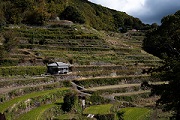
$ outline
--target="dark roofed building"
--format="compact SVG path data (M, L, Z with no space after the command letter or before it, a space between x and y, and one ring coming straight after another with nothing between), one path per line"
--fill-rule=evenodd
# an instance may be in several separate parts
M70 71L69 70L70 65L62 62L57 62L49 64L47 66L47 73L52 74L66 74Z

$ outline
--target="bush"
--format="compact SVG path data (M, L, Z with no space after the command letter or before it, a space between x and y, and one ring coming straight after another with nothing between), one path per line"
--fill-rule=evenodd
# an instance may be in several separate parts
M28 24L35 25L44 25L46 21L50 18L50 14L46 11L44 10L40 7L39 8L35 8L35 9L31 11L27 11L25 14L25 18L23 22Z
M75 101L77 98L77 96L76 95L72 93L69 93L65 95L64 99L64 103L62 105L62 110L66 112L69 112L71 110L75 103Z
M85 23L85 18L84 17L77 8L70 6L69 6L61 13L60 18L63 19L64 19L72 21L76 23Z
M9 31L4 32L3 35L4 40L3 43L4 49L8 52L9 52L17 46L18 42L17 36L14 31L9 30Z

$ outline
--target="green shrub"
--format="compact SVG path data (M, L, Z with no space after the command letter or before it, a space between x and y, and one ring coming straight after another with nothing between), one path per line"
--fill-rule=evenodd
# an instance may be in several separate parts
M67 93L69 94L66 94L63 100L64 100L64 103L62 105L62 110L65 112L69 112L72 108L74 105L77 98L77 96L76 95L72 93Z

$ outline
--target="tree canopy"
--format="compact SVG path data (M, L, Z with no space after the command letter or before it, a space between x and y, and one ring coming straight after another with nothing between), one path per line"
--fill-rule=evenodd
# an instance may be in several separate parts
M85 19L83 15L82 15L80 11L78 11L78 9L72 6L67 6L69 7L66 7L64 11L61 13L61 18L60 16L61 19L70 20L76 23L85 23Z
M7 24L18 24L39 25L43 25L48 21L54 19L58 17L61 19L66 19L72 21L76 23L84 24L84 23L99 30L107 30L116 31L121 27L126 27L131 28L142 29L147 25L145 25L137 18L130 16L123 12L116 11L90 2L86 0L0 0L1 4L0 5L0 24L1 26Z
M169 15L165 17L161 20L162 22L161 26L156 29L154 29L148 33L147 32L146 38L143 42L143 48L150 53L151 53L157 56L162 58L166 56L168 57L172 57L177 55L179 53L177 53L180 49L180 11L177 11L175 14L171 15Z
M156 75L156 77L158 77L163 81L168 81L168 84L156 85L151 85L152 90L152 94L159 95L160 99L157 101L157 105L162 106L163 110L166 111L171 111L175 112L173 117L178 120L180 119L180 92L179 94L180 88L180 11L177 11L175 14L167 16L162 19L162 24L156 29L154 29L148 33L147 34L145 39L144 40L143 46L145 50L164 59L164 65L152 71L152 75Z

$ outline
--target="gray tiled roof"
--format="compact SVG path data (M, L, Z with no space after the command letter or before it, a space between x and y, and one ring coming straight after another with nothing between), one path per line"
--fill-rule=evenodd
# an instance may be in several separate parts
M56 62L54 63L49 64L46 66L68 66L70 65L62 62Z

